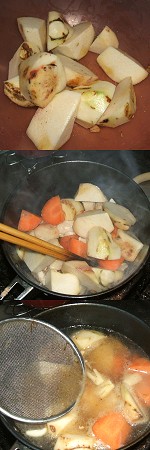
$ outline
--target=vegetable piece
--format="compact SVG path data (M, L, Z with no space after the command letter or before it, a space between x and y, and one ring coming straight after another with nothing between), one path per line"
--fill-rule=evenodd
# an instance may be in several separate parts
M65 71L66 77L66 82L67 86L73 88L78 86L82 86L86 85L87 86L91 85L94 81L98 79L97 75L96 75L90 70L87 67L76 61L63 55L59 54L59 57L63 65Z
M102 286L106 287L112 284L113 282L114 284L115 278L115 272L112 272L114 271L103 269L105 270L101 270L100 275L100 281L102 285Z
M65 199L61 200L61 202L62 208L65 214L65 220L69 220L73 221L76 214L76 211L73 205L69 200L70 199Z
M136 98L133 86L131 77L127 77L120 82L116 88L114 95L108 107L101 116L98 122L100 125L114 128L127 122L131 119L136 111Z
M26 99L31 101L37 106L42 108L48 105L48 104L57 93L63 90L66 86L66 79L64 70L61 62L58 57L52 54L45 52L36 54L31 56L21 63L19 67L19 72L20 88L22 92Z
M106 212L98 210L93 210L95 211L88 211L82 214L77 215L75 218L73 226L74 232L81 237L86 239L88 235L89 232L93 227L98 226L111 233L114 227L112 222L109 216Z
M64 91L56 95L49 104L43 109L38 109L32 119L26 131L28 136L34 143L38 150L57 150L66 143L69 139L71 135L77 111L78 106L80 101L80 93L72 92L68 90L64 90Z
M135 395L130 389L131 388L127 387L123 382L121 385L121 392L122 398L124 402L123 412L127 420L132 424L140 424L146 421L147 421L146 415L141 406L138 402L138 400Z
M118 48L119 46L119 42L115 33L107 26L104 27L104 28L94 41L90 47L90 51L100 54L101 53L108 47L111 46L115 48Z
M54 196L47 201L43 207L42 210L41 214L44 221L52 225L56 225L64 221L65 217L65 214L62 209L61 201L59 196Z
M135 238L134 238L127 233L123 231L118 229L118 234L116 240L115 238L115 242L119 245L121 249L122 257L127 261L131 261L131 262L135 261L136 258L139 253L143 247L143 246L142 242L141 242Z
M104 71L112 80L117 82L120 83L123 79L127 77L131 77L133 85L134 85L144 80L148 75L148 73L137 60L136 60L122 51L112 47L113 46L110 46L107 48L98 56L97 61L100 66Z
M27 250L28 251L25 251L23 259L25 263L29 269L34 275L35 276L40 272L50 265L53 261L54 263L54 258L51 257L46 255L43 255L39 253Z
M65 219L65 221L58 225L57 227L59 234L60 238L62 236L74 235L73 228L73 221L66 221Z
M97 81L97 82L88 87L86 86L78 90L81 94L81 99L77 115L76 122L85 128L89 128L99 122L100 118L109 105L112 98L115 90L115 86L111 83L101 81ZM108 83L108 89L106 88ZM111 86L110 88L109 83Z
M46 48L46 24L45 20L39 18L31 17L21 17L17 19L17 21L19 30L23 39L31 42L36 45L40 48L40 51L44 51Z
M42 218L39 216L29 212L30 211L24 210L22 210L21 213L18 224L18 230L25 232L27 232L33 230L42 222Z
M47 427L46 426L42 428L38 427L37 429L30 429L26 430L25 434L27 434L25 435L32 438L36 438L38 439L42 437L46 434L47 430Z
M71 205L74 210L75 208L75 214L78 214L83 212L84 210L84 208L81 202L77 201L73 200L75 199L69 198L65 198L67 199L62 199L62 202L66 202L66 201Z
M107 270L114 271L118 270L118 269L121 265L124 260L124 259L122 256L120 259L114 260L107 260L109 259L105 260L99 260L99 264L100 268L106 269Z
M102 399L101 400L108 396L112 390L113 390L115 386L111 381L111 380L106 378L105 380L104 378L103 384L102 382L97 390L97 394L98 398Z
M12 78L18 75L18 67L21 62L36 53L40 52L40 48L36 45L30 42L26 41L24 41L17 50L12 58L9 63L8 79L11 78Z
M101 287L99 284L95 274L91 267L85 262L73 260L63 263L62 268L62 272L65 273L71 273L77 276L81 285L93 292L99 292L101 291Z
M107 200L106 197L99 187L93 184L89 183L81 183L79 186L78 190L74 197L76 201L77 201L86 202L84 201L93 202L104 202Z
M150 361L149 359L138 357L140 358L135 358L131 364L130 365L128 369L128 370L133 371L142 372L140 373L150 374Z
M69 273L61 273L50 269L46 274L45 280L45 284L48 288L49 289L55 292L68 295L79 295L80 293L80 284L78 278L78 277L73 274Z
M75 408L68 413L64 415L66 416L61 417L58 419L54 421L47 423L47 430L49 434L53 437L59 436L62 432L68 425L76 420L77 414Z
M41 223L34 231L34 236L47 242L51 241L51 240L59 237L59 233L57 227L51 225L46 223Z
M77 238L75 238L71 236L71 238L69 242L69 251L72 253L84 258L86 258L87 254L87 244L81 241Z
M93 26L91 22L85 22L78 24L73 27L73 34L65 43L61 45L55 50L55 54L60 53L66 56L76 60L80 60L82 58L87 54L94 37L95 34Z
M85 435L78 434L80 435L66 434L62 434L57 440L55 445L54 450L68 450L81 449L83 450L83 448L86 450L86 449L93 450L94 446L94 445L96 442L95 438Z
M62 237L61 237L59 241L61 246L65 248L65 249L69 251L70 240L74 237L75 237L77 241L78 237L75 235L67 235Z
M35 105L25 98L20 89L19 76L16 76L12 78L7 80L8 81L4 81L4 93L11 101L20 106L25 107L32 107Z
M113 450L115 450L119 448L126 443L127 438L130 432L131 428L123 416L120 412L112 412L100 418L96 421L92 428L93 432L96 437L96 438L101 440L106 444Z
M109 248L110 242L107 234L105 230L97 225L89 230L87 238L87 252L88 256L90 256L96 258L104 259L108 257L109 253Z
M47 26L47 50L50 51L62 44L70 37L72 36L73 32L73 27L70 26L65 20L63 16L63 15L56 11L51 11L48 13Z
M95 331L96 330L90 330L86 329L88 330L82 330L77 332L71 336L71 338L75 344L78 348L78 349L82 351L87 349L93 346L105 338L105 335L103 333Z
M150 375L144 375L143 379L134 387L136 395L138 396L138 398L148 406L150 406Z

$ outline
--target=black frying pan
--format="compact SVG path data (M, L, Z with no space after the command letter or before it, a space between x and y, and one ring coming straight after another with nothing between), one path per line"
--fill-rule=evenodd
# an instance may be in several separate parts
M142 321L125 311L110 306L91 303L77 303L72 305L65 305L44 311L37 315L38 319L48 322L62 330L68 333L68 329L74 327L76 328L80 326L85 327L90 327L98 329L102 327L112 330L125 336L133 341L145 351L150 358L150 348L149 344L150 340L150 328ZM44 438L33 440L24 436L25 426L16 424L13 420L6 417L2 417L2 420L5 425L14 435L20 442L35 450L40 448L44 450L49 450L53 449L53 445L49 443ZM125 449L130 448L132 445L137 443L150 433L150 422L145 430L140 435L138 439L133 438L132 442L130 444L123 447Z
M135 235L145 244L144 248L134 263L129 264L129 268L125 273L123 281L101 293L94 294L94 297L103 296L121 286L135 276L141 269L146 261L148 255L150 239L149 228L150 230L150 219L149 202L145 194L137 184L122 173L110 167L98 163L87 161L68 161L46 166L42 163L41 168L25 178L22 183L17 187L8 200L3 211L1 221L13 227L17 227L18 222L21 210L26 209L36 214L40 214L43 204L52 196L58 195L62 198L74 196L80 183L89 182L99 186L109 198L113 197L115 201L130 209L137 219L136 224L132 228ZM23 279L29 284L45 292L50 293L47 288L43 287L35 279L24 263L18 257L14 246L6 243L3 246L6 257L13 268L19 275ZM77 299L77 296L68 296L52 292L58 298ZM90 298L90 295L79 296L78 298Z

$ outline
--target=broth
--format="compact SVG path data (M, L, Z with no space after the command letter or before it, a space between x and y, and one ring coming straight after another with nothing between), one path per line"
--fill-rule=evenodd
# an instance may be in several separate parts
M39 448L49 449L55 447L55 450L60 450L78 448L114 449L135 442L148 431L150 417L150 372L146 374L146 366L144 363L145 359L150 370L150 361L144 351L132 341L124 336L110 330L78 327L71 327L62 331L70 336L83 355L86 366L86 379L84 391L78 400L74 408L65 416L46 425L28 425L16 423L17 430L19 430L31 443ZM126 427L126 437L121 440L117 447L113 447L112 438L114 430L109 430L108 437L108 441L103 439L94 432L94 424L103 418L115 414L124 420ZM35 430L41 430L41 437L32 435ZM137 368L137 362L144 365L143 372ZM145 396L145 391L143 386L149 386L146 390L148 396Z

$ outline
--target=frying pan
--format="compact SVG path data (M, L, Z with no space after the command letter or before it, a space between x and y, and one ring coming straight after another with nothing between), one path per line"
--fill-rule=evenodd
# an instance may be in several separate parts
M114 198L116 202L121 204L126 207L134 214L137 219L136 223L133 227L133 232L145 245L135 262L128 265L123 281L110 288L107 288L104 292L93 294L92 297L103 296L121 286L134 277L140 271L147 259L149 250L150 237L149 233L150 221L149 201L139 186L125 175L117 170L99 163L88 161L79 161L65 161L51 165L46 165L42 162L39 169L23 179L22 183L17 186L7 202L2 213L2 222L13 227L17 227L18 222L21 210L24 209L31 211L36 214L40 214L43 204L52 196L58 195L62 198L74 196L80 183L85 182L90 182L100 187L108 198ZM78 299L77 296L69 296L52 292L35 280L25 264L18 257L15 246L5 243L3 247L6 257L13 268L21 278L29 284L49 294L53 294L58 299ZM80 300L90 298L90 294L78 296Z
M46 19L49 10L57 10L63 13L72 26L83 21L92 21L97 36L107 24L117 35L121 49L136 59L147 69L149 62L149 26L150 4L149 0L73 0L46 0L42 1L32 0L12 0L7 0L7 5L5 0L1 0L1 31L0 50L1 60L0 83L1 90L0 97L1 104L0 113L0 121L1 125L0 134L1 150L23 150L34 151L35 147L26 134L26 130L34 113L37 108L21 108L10 101L3 93L3 83L8 77L8 64L17 49L22 44L22 39L17 27L17 17L26 16L32 16ZM149 87L149 80L148 78L134 87L137 99L137 110L134 118L128 123L115 129L103 128L100 133L93 133L75 124L71 139L63 146L62 150L149 150L149 126L150 104L148 95ZM80 62L89 68L102 80L111 81L100 68L96 61L96 54L90 52Z
M37 315L38 319L48 322L60 329L67 334L70 329L81 327L89 327L98 329L105 328L121 334L133 341L145 351L150 358L150 349L149 345L150 337L150 329L146 324L136 317L123 310L106 305L100 305L92 303L75 303L77 304L59 306L55 308L45 311ZM44 450L52 450L52 444L43 438L39 440L23 436L27 427L22 424L16 423L12 420L2 416L2 420L5 425L15 436L22 443L35 450L40 448ZM141 440L150 433L150 422L144 431L142 431L138 439L134 437L132 442L122 448L126 449L129 448Z

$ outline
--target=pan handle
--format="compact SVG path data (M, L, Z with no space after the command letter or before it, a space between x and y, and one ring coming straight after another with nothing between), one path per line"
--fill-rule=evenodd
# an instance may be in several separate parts
M15 301L22 301L34 288L27 283L18 276L16 276L10 284L1 292L0 297L0 302L4 302L3 303L8 301L7 298L7 296L14 287L18 284L22 286L23 288L23 290L19 296L14 298Z
M17 441L15 441L15 442L11 448L9 449L12 450L28 450L30 449Z

